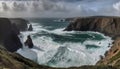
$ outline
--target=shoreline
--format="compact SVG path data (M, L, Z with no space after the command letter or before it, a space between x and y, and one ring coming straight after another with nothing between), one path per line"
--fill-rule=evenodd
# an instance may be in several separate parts
M95 64L98 65L105 65L116 66L120 68L118 61L120 60L119 58L120 58L119 54L120 55L119 51L120 53L120 49L119 45L120 47L120 41L119 43L120 39L120 31L119 33L120 29L120 17L115 17L109 16L111 17L107 16L99 16L101 17L97 16L93 16L91 17L82 17L84 18L80 17L74 18L70 24L63 30L68 31L73 31L71 30L80 31L96 31L108 36L112 38L114 41L112 46L109 51L105 53L105 57L100 60Z
M120 46L119 48L120 41L120 37L117 37L114 41L112 46L111 47L107 52L106 50L105 57L97 62L96 65L109 65L114 66L116 64L114 63L115 64L111 63L114 62L110 60L115 56L116 56L116 53L117 55L120 51Z
M5 65L3 64L1 65L0 63L0 69L2 65L4 69L5 66L5 68L16 69L24 69L26 68L31 69L29 68L36 69L43 69L41 68L46 69L60 69L58 68L54 68L46 66L39 65L36 63L34 63L34 62L24 58L24 57L19 56L21 55L16 56L16 54L12 53L7 50L4 51L3 49L0 49L1 53L0 51L0 58L3 58L1 59L5 61L1 61L6 64ZM114 65L113 66L113 67L112 67L107 64L106 65L102 64L104 65L101 64L97 65L98 64L95 65L91 66L93 65L89 66L90 65L86 66L88 65L84 66L76 67L68 68L66 69L86 69L86 68L93 69L98 69L98 68L102 69L106 68L110 69L114 69L113 68L115 69L117 68L114 68ZM8 31L10 30L8 29L7 29ZM119 40L118 38L117 42ZM4 55L5 54L5 56L1 56ZM118 44L119 46L119 41ZM13 45L8 45L11 46ZM9 62L7 61L10 60ZM13 63L12 65L10 64ZM67 68L63 68L64 69L65 69ZM5 27L6 29L6 26ZM3 46L4 48L4 45Z
M102 37L105 37L105 38L110 38L110 39L113 39L111 37L104 35L104 33L96 32L95 31L87 31L87 32L93 32L94 33L100 34ZM103 55L104 53L102 54L102 56L105 56ZM98 61L101 59L97 60ZM63 31L64 33L65 31ZM69 32L68 30L67 32ZM94 65L96 65L95 63ZM110 44L112 44L110 43ZM109 49L111 49L109 48ZM86 32L86 31L85 31ZM108 45L109 46L109 45Z

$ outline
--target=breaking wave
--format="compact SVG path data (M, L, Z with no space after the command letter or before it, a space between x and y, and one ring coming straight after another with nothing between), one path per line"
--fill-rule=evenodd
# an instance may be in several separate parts
M110 47L112 42L111 38L102 34L101 33L88 31L89 32L80 32L70 31L72 32L63 31L63 28L51 30L46 29L46 28L41 25L37 23L32 23L33 25L34 31L32 32L22 32L23 36L23 41L25 41L27 36L28 35L30 34L33 40L33 42L35 46L33 49L24 48L24 50L22 49L18 49L20 50L16 51L25 57L35 61L39 63L39 64L46 65L54 67L70 67L74 66L91 65L95 65L98 60L100 60L100 57L101 55L104 56L104 54ZM30 55L32 56L29 56Z

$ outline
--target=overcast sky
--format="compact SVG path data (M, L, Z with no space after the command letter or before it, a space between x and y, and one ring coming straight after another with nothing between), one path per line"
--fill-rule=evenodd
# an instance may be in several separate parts
M120 0L32 0L28 1L30 0L15 1L15 0L14 1L10 0L12 1L6 0L8 1L2 0L4 1L0 1L0 16L3 17L73 17L84 16L101 15L107 15L114 16L112 15L119 16L120 16Z

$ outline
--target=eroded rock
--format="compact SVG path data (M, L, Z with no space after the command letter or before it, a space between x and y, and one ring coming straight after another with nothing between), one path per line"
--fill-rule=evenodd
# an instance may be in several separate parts
M71 30L80 31L95 31L103 33L106 35L113 37L115 37L120 36L120 17L100 17L95 16L91 17L84 17L82 18L78 17L80 18L75 18L67 27L65 30L66 31L73 31Z
M22 45L17 35L20 33L20 32L15 25L11 24L10 20L6 18L0 18L0 44L4 45L5 48L9 51L13 52L17 50L22 47Z
M26 20L21 18L10 18L11 23L16 25L19 30L22 31L27 31L28 27L27 24L30 22Z

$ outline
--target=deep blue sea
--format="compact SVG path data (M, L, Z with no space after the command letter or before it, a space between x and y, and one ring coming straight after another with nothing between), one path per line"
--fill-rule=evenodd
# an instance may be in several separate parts
M101 55L104 56L104 53L108 50L109 50L112 42L111 38L102 34L97 32L85 31L63 31L69 24L69 22L65 21L60 21L59 18L30 18L32 19L28 19L33 26L33 28L34 30L30 32L22 32L23 37L23 41L25 41L27 36L27 35L31 35L31 37L35 46L33 49L31 49L24 47L23 49L19 49L18 52L19 53L25 57L35 61L42 65L45 65L53 67L70 67L74 66L91 65L95 65L98 60L100 60L100 57Z

